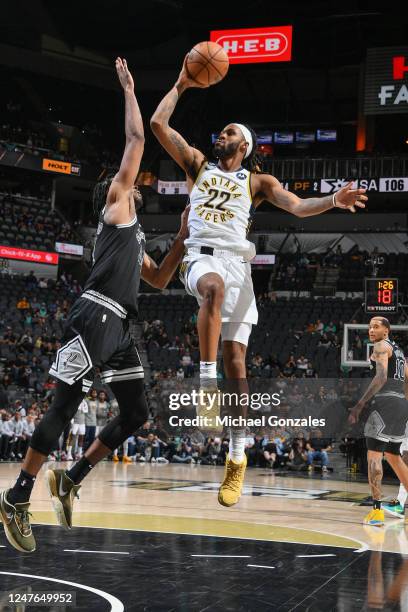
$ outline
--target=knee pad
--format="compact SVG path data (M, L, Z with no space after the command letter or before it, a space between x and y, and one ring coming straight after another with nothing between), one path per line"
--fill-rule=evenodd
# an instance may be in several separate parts
M54 401L34 431L30 443L30 447L34 450L46 456L55 448L59 437L75 414L85 394L82 390L82 382L78 382L71 386L59 380L57 384Z
M100 433L98 437L103 444L112 450L116 449L119 446L141 426L148 419L148 410L144 388L143 380L139 379L118 382L109 384L117 400L119 405L120 414L107 424Z

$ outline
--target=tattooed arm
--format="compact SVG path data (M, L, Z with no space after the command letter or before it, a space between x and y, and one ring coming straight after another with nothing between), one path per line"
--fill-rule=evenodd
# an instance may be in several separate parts
M150 122L151 128L156 137L162 146L185 172L191 180L195 180L199 170L204 160L204 154L188 144L184 138L175 130L169 126L169 120L172 115L178 101L184 91L190 87L200 87L200 85L191 79L188 75L184 61L182 70L176 83L167 95L162 100L153 115Z
M390 346L385 341L381 341L374 344L373 359L376 363L376 373L369 386L357 404L350 410L349 423L356 423L364 407L382 387L383 387L387 380L388 361L392 351Z

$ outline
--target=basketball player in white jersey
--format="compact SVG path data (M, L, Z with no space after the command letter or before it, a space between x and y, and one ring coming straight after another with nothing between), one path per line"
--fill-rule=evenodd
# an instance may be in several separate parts
M242 380L246 378L245 356L252 325L257 323L258 316L251 278L250 260L255 256L255 246L246 238L253 211L265 199L278 207L299 217L304 217L319 214L336 207L354 212L358 206L364 209L365 189L351 189L351 183L341 189L333 196L303 199L283 189L279 181L270 175L260 173L256 156L256 136L252 129L239 123L230 123L220 133L214 147L214 155L218 162L210 163L202 152L190 146L181 135L169 126L169 120L182 93L189 87L202 87L190 78L185 63L176 83L159 105L151 119L151 128L160 143L186 173L191 205L188 222L190 238L184 242L187 251L182 268L186 291L197 298L200 307L197 321L200 349L200 383L203 388L216 380L216 358L220 334L222 338L224 367L227 379ZM230 506L237 502L241 493L246 463L245 448L245 429L232 431L224 481L220 489L218 498L221 505Z

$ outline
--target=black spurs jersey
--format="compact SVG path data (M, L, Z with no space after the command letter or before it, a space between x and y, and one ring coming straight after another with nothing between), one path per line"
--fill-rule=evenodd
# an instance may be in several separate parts
M397 395L405 397L404 393L405 371L405 357L403 352L396 343L388 339L384 341L392 348L392 355L389 357L388 362L387 381L377 394L377 396L388 395ZM376 372L376 362L372 360L374 376Z
M137 315L137 306L141 269L145 248L145 235L136 216L133 221L127 224L115 225L109 225L104 222L103 210L100 215L93 252L93 264L91 273L83 290L93 290L113 300L122 306L128 313L129 318Z

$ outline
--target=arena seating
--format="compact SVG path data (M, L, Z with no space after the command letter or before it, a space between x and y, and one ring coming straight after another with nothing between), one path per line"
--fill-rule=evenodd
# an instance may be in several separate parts
M68 225L62 220L57 211L50 210L50 205L47 201L4 194L0 194L0 244L7 246L18 246L24 248L47 251L54 250L55 241L78 242Z

